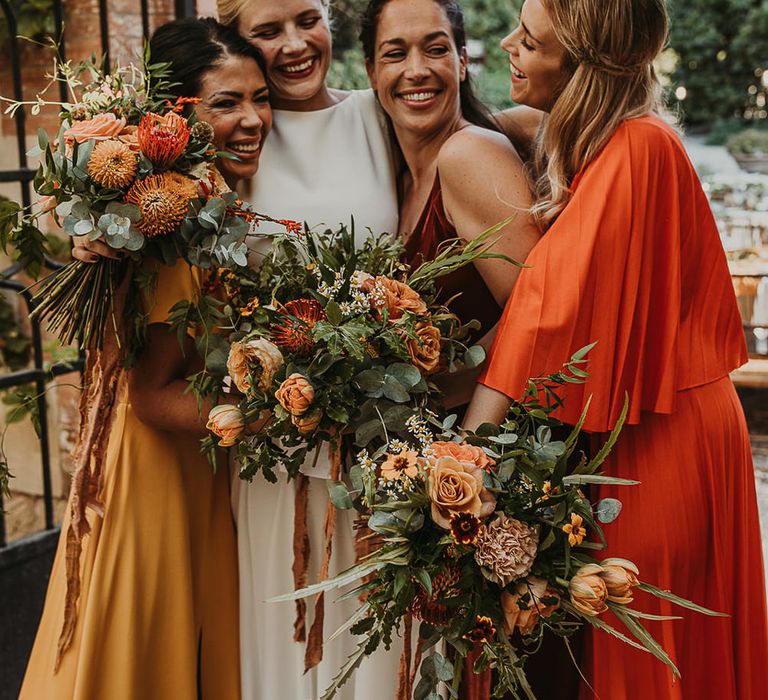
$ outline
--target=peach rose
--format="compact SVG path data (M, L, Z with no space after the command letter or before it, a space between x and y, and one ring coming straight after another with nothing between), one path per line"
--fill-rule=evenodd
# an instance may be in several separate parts
M129 147L133 151L137 152L140 150L138 142L138 134L137 136L138 127L134 125L129 125L124 127L122 131L118 134L117 139Z
M235 444L245 428L245 420L241 411L237 406L229 404L220 404L211 409L208 418L207 429L214 433L220 439L218 443L220 447L229 447Z
M104 113L97 115L91 119L77 122L64 132L65 143L71 144L76 141L81 144L93 139L99 141L108 139L119 135L126 125L126 120L122 117L118 118L114 113Z
M451 441L436 441L431 444L430 449L434 457L451 456L459 461L466 462L470 462L483 469L490 472L492 467L495 466L495 461L486 454L480 447L464 443L460 443Z
M316 430L320 423L323 415L322 411L319 409L299 416L295 415L292 415L291 420L292 424L296 427L301 434L308 434Z
M380 305L388 309L390 321L401 318L406 311L419 315L425 315L427 311L427 306L418 293L405 284L384 276L377 276L375 282L375 290L380 290L382 297Z
M275 373L284 365L284 359L279 349L273 343L263 338L257 338L245 341L237 341L232 344L227 362L228 373L238 390L245 395L251 390L251 382L249 376L254 368L260 371L258 382L258 388L263 391L267 391L271 386Z
M608 600L620 604L627 605L633 601L632 589L639 585L638 577L639 569L633 562L619 558L609 558L599 562L604 570L599 574L605 583L608 594Z
M606 583L601 576L604 570L602 566L595 564L587 564L579 569L569 583L569 591L572 604L583 614L594 617L607 610L606 602L608 595Z
M541 618L548 618L560 605L560 597L558 592L549 587L546 580L535 577L532 577L526 581L520 582L511 591L503 590L501 597L501 604L505 620L504 628L507 634L511 634L516 628L523 635L529 634L535 629ZM520 607L519 600L527 594L529 599L525 609ZM556 599L556 602L545 605L541 599Z
M293 373L285 380L282 383L275 394L278 401L285 410L293 416L299 416L305 413L309 408L314 400L315 393L314 389L306 377L299 373Z
M435 371L438 367L440 359L441 341L441 335L439 329L427 322L419 322L416 326L416 339L406 338L405 342L407 351L413 365L421 371L428 374Z
M446 530L450 529L450 516L455 513L470 513L479 518L485 518L491 515L495 509L496 499L483 485L483 470L470 462L462 462L450 456L444 456L430 461L428 481L428 491L431 502L431 514L435 523Z

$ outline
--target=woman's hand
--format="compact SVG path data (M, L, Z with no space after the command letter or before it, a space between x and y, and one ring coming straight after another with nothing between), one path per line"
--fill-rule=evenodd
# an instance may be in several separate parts
M121 260L121 255L101 240L90 240L84 235L79 237L74 237L74 241L72 251L72 256L76 259L88 263L95 263L101 258L106 258L114 260Z

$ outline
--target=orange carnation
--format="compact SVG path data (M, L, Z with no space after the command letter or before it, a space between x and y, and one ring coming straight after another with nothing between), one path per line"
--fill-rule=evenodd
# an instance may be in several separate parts
M384 276L378 276L375 282L375 289L381 292L381 306L387 308L390 320L396 320L402 317L406 311L417 315L426 315L428 310L426 304L418 293L405 284Z

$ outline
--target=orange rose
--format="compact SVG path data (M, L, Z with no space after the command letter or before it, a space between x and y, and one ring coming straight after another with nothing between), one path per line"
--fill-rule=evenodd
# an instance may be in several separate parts
M300 416L292 415L291 420L292 424L296 427L301 434L308 434L316 430L320 423L323 415L322 411L318 409Z
M486 471L491 471L491 468L495 465L495 461L491 458L479 447L472 445L450 441L436 441L431 444L430 449L434 457L451 456L459 461L472 463Z
M251 390L251 381L249 377L252 373L258 376L258 388L265 392L270 388L274 375L284 364L284 359L279 349L271 342L262 338L256 338L245 341L237 341L232 344L227 362L228 373L234 384L241 393L246 394Z
M504 629L509 635L517 628L523 636L529 634L535 629L541 618L548 618L560 605L560 597L558 592L548 587L547 581L536 577L532 577L526 581L520 582L510 591L504 590L501 596L501 603L505 621ZM529 593L529 599L525 609L521 608L519 604L520 598ZM548 605L543 604L540 600L552 598L557 601Z
M435 523L446 530L450 529L450 518L453 513L470 513L479 518L485 518L492 514L496 505L496 498L483 486L483 470L470 462L462 462L450 456L444 456L431 461L428 479L428 491L431 502L431 514Z
M77 122L64 132L65 143L71 144L76 141L81 144L93 139L99 141L115 137L126 127L126 120L122 117L118 118L114 113L105 113L97 115L91 119Z
M405 343L412 364L421 371L428 374L435 371L438 367L440 359L441 341L440 331L435 326L428 322L419 322L416 326L416 339L406 338Z
M131 150L136 152L140 150L138 142L138 134L137 136L138 127L134 125L129 125L124 127L122 131L118 134L117 139L129 147Z
M418 293L405 284L384 276L376 277L375 291L380 291L382 297L379 305L388 309L390 321L401 318L405 311L424 316L427 312L427 306Z
M278 401L285 410L293 416L299 416L305 413L309 408L314 400L314 389L308 380L304 376L299 373L294 373L284 380L275 394Z
M235 444L245 428L245 422L244 417L241 411L237 406L229 404L221 404L216 406L210 411L206 428L220 438L218 444L222 447L229 447Z

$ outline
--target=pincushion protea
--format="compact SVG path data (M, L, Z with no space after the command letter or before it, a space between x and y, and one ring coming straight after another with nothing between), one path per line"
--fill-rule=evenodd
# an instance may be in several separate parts
M448 606L442 601L457 597L460 592L457 586L460 578L458 568L450 567L436 576L432 580L432 596L428 595L424 588L420 586L412 604L411 611L416 618L432 626L445 626L449 620L449 613Z
M175 113L171 112L163 116L150 112L141 119L138 129L138 143L141 151L152 163L156 168L165 168L170 166L183 154L190 139L190 128L186 119Z
M190 191L182 181L187 179L177 174L162 173L157 175L152 175L136 182L127 193L126 201L137 206L141 213L141 219L137 227L149 238L166 235L176 230L184 219L189 209Z
M317 322L326 319L326 314L320 303L315 300L302 298L288 302L280 307L281 320L270 327L272 338L276 345L292 353L299 355L306 355L313 349L314 345L311 334L312 329Z

